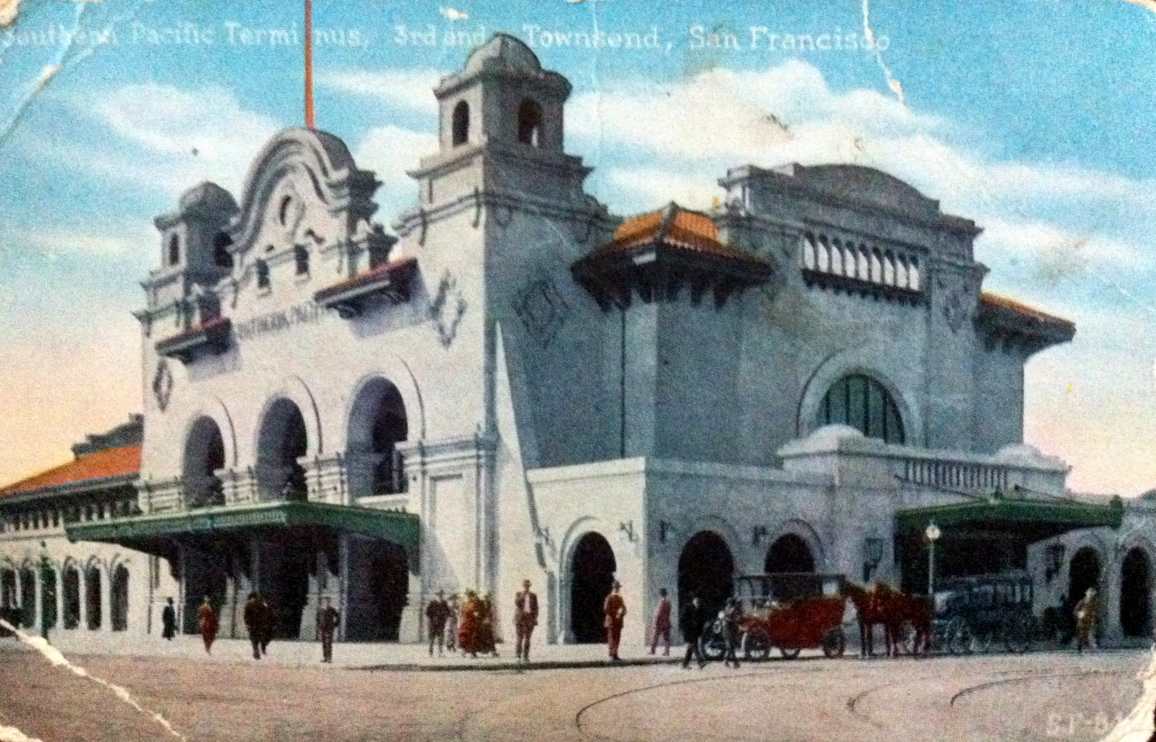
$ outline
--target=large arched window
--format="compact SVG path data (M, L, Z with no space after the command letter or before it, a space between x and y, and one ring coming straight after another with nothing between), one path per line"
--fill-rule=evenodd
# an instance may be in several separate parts
M452 144L454 147L467 143L469 136L469 104L465 101L460 101L454 106L452 117Z
M540 132L542 121L542 109L536 102L530 99L524 99L520 106L518 113L518 141L536 147L540 146Z
M881 439L888 443L902 444L905 440L904 427L895 402L885 387L876 380L860 373L841 378L831 386L820 404L817 416L817 425L844 424L859 429L865 436Z

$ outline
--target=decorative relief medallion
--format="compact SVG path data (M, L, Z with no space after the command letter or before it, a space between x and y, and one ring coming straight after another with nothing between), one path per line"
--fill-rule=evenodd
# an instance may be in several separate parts
M429 306L429 315L439 336L439 340L444 347L448 348L455 338L457 329L467 308L467 304L461 291L456 287L456 278L447 270L440 279L437 291Z
M949 290L944 299L943 313L949 327L953 333L958 332L970 314L969 299L971 293L968 286L956 286Z
M174 385L174 379L166 361L162 359L158 361L152 384L152 388L153 394L159 408L163 412L167 407L170 400Z
M548 346L565 322L570 308L553 282L548 277L529 282L515 299L514 308L529 333L544 347Z

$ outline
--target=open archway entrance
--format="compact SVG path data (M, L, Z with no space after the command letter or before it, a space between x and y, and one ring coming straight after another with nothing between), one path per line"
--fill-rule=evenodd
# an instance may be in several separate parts
M193 634L199 633L198 620L198 610L206 596L215 610L219 611L226 600L228 581L228 567L218 555L206 550L185 546L182 553L183 580L185 585L185 591L182 629L184 633Z
M55 627L57 623L57 594L58 588L57 571L51 566L45 565L40 568L41 578L41 613L43 626L47 628Z
M403 492L407 487L401 459L397 454L396 445L408 438L408 424L404 403L396 386L383 378L376 378L365 384L358 393L352 406L348 435L347 465L350 473L350 488L355 497Z
M98 567L92 565L85 570L85 591L86 625L89 630L101 629L102 617L101 573Z
M398 641L403 612L408 602L408 586L409 578L407 553L404 547L389 541L374 539L351 538L349 542L349 572L353 577L350 586L346 634L346 639L352 641Z
M36 575L32 567L23 567L20 572L21 594L20 599L23 615L22 620L25 628L34 628L36 621L36 606L37 590Z
M599 533L591 532L583 536L576 545L571 562L570 617L571 632L576 643L597 643L605 641L603 605L606 596L611 592L616 566L613 550L605 538Z
M63 574L63 625L65 629L75 629L79 626L81 602L80 595L80 575L78 569L73 563L65 567Z
M128 626L129 590L129 570L122 564L117 566L113 572L110 588L110 608L111 630L116 631L126 631Z
M768 550L764 565L764 570L767 574L786 573L813 572L815 568L815 561L810 549L804 539L795 534L786 534L775 540Z
M678 592L680 609L696 594L704 606L712 612L718 610L733 591L734 559L724 540L716 532L702 531L693 536L683 548L678 567Z
M298 406L289 399L279 398L270 406L262 423L258 443L258 478L262 496L269 500L305 500L307 496L305 472L298 460L307 454L308 440L304 419Z
M186 505L189 509L225 504L223 485L216 473L225 466L225 454L223 438L218 425L211 417L201 417L193 424L185 444L183 464L183 480L185 492Z
M1120 624L1125 637L1146 637L1150 635L1151 617L1151 592L1150 585L1151 565L1147 555L1142 548L1133 548L1128 552L1123 561L1121 567Z
M19 604L19 599L17 591L17 586L16 573L13 569L0 569L0 607L13 608Z
M1100 593L1100 576L1101 566L1099 557L1095 550L1089 547L1085 547L1078 550L1073 557L1069 565L1069 586L1068 593L1069 599L1073 604L1083 598L1088 588L1093 587Z

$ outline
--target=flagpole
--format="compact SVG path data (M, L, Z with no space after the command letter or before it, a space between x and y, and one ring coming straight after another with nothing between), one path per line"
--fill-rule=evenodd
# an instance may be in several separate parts
M312 0L305 0L305 13L304 30L305 38L304 55L305 73L304 92L305 126L311 129L315 128L315 120L313 90L313 42L312 19Z

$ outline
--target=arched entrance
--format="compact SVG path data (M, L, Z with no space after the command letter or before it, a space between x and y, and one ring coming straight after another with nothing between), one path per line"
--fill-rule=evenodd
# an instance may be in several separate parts
M603 601L611 591L617 566L613 550L605 538L597 532L591 532L584 535L575 546L571 562L570 617L570 629L575 643L600 643L606 640L603 622Z
M207 416L198 418L191 428L185 444L183 464L183 477L186 505L189 509L225 504L223 485L216 473L225 466L225 452L223 438L219 427L213 419Z
M24 628L34 628L36 621L36 604L37 592L35 571L30 567L23 567L20 572L20 580L21 588L20 603L23 614L22 620Z
M199 633L197 612L205 597L209 598L210 604L218 611L226 599L228 580L228 566L222 555L206 550L197 549L190 546L184 546L181 561L182 579L185 585L183 619L183 632L187 634L195 634Z
M349 573L351 577L346 630L346 639L352 641L398 641L403 611L408 603L408 560L405 548L389 541L351 538L349 544Z
M764 565L764 571L769 574L782 573L813 572L815 568L815 561L810 549L804 539L794 533L788 533L775 540L768 550Z
M1078 550L1074 555L1069 565L1069 583L1068 598L1073 604L1083 598L1088 588L1093 586L1100 593L1100 576L1101 566L1099 557L1096 551L1090 547L1085 547Z
M19 602L17 587L16 573L13 569L0 569L0 607L11 608L17 606Z
M701 531L693 536L683 548L678 567L678 594L680 607L688 602L692 595L697 595L707 609L712 612L718 610L733 591L734 562L730 549L719 535L711 531Z
M102 622L102 598L101 575L98 567L94 565L88 567L85 574L86 623L89 630L97 630L101 628Z
M1126 555L1121 566L1120 625L1125 636L1134 637L1146 637L1150 635L1151 601L1150 579L1151 575L1150 560L1142 548L1133 548Z
M262 496L268 500L304 500L307 496L305 472L298 460L307 454L308 439L304 419L298 406L288 398L279 398L268 408L261 426L258 444L258 478Z
M75 629L79 626L81 602L80 595L80 573L74 564L70 564L64 568L63 577L63 608L64 612L63 625L65 629Z
M41 580L41 613L44 627L49 628L55 627L58 619L57 612L57 599L58 583L56 570L51 566L46 564L40 568Z
M112 631L127 631L128 623L129 581L129 570L122 564L117 566L113 572L110 595L110 607L111 627Z
M408 438L408 424L404 403L396 385L381 377L370 380L360 388L351 408L347 445L347 462L350 474L350 489L355 497L403 492L406 488L406 480L395 446Z

